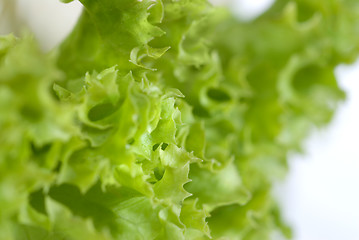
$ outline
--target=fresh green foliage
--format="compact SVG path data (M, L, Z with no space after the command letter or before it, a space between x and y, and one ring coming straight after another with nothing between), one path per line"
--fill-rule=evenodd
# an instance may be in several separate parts
M204 0L80 0L84 6L84 11L75 29L61 45L46 55L40 51L32 37L17 38L12 35L0 37L0 240L78 240L225 239L258 240L270 239L274 231L290 238L290 231L281 221L279 210L271 194L271 187L274 181L286 173L288 152L301 150L301 143L313 126L322 126L330 121L337 102L345 96L337 85L333 72L336 65L342 62L348 63L354 60L359 50L359 2L355 0L278 0L266 13L251 22L242 22L232 17L227 10L215 8Z

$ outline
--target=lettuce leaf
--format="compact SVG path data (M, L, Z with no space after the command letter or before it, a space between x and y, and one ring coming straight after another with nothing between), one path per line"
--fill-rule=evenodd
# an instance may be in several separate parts
M313 126L323 126L329 122L339 101L345 98L334 77L334 68L338 63L354 61L358 53L358 24L359 4L353 0L330 1L279 0L266 12L251 22L242 22L231 15L228 10L212 7L206 0L144 0L102 1L81 0L84 10L74 30L62 44L49 53L42 53L31 36L20 38L9 35L0 37L0 206L0 239L16 240L31 239L65 240L88 239L238 239L244 240L269 239L276 231L289 238L292 232L281 220L279 208L271 195L272 184L286 173L288 153L301 150L301 143Z

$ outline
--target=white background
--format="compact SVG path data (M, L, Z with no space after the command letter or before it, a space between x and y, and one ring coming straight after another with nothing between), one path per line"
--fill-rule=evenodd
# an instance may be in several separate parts
M336 72L340 86L347 92L347 99L339 108L331 124L324 129L314 131L305 143L305 155L295 155L290 158L290 171L286 180L277 186L275 192L281 203L285 219L292 225L295 235L295 240L359 240L359 123L359 61L351 66L339 66ZM69 4L63 4L56 0L20 0L20 15L30 26L45 49L50 49L62 40L72 28L80 13L81 9L80 3L76 1ZM244 19L249 19L265 10L273 2L270 0L212 0L213 2L230 6L233 11Z

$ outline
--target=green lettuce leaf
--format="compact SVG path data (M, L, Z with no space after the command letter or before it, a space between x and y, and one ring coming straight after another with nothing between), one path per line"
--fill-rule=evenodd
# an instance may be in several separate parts
M277 0L269 10L252 21L242 22L230 14L228 10L213 7L205 0L146 0L140 1L80 0L85 9L73 31L62 44L49 53L43 53L31 36L17 37L10 35L0 37L0 207L0 239L13 240L47 239L51 240L104 239L154 240L169 239L224 239L257 240L269 239L275 231L290 239L291 231L281 219L280 210L271 194L272 184L286 174L288 153L302 150L302 142L314 126L322 127L329 122L339 101L344 98L344 94L338 86L334 74L335 65L351 62L357 57L359 49L358 36L359 3L353 0L314 1L304 0Z

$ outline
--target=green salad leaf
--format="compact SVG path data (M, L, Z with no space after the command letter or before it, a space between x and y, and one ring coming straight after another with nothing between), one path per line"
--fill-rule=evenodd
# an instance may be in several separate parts
M323 126L329 122L339 101L345 96L335 80L334 69L340 63L350 63L357 57L359 50L359 2L352 0L277 0L271 8L254 20L245 22L234 17L228 10L214 7L205 0L97 0L80 0L84 7L83 13L72 32L63 43L48 53L43 53L31 35L18 38L10 34L0 38L0 239L13 240L45 239L49 240L112 239L144 240L177 239L222 239L261 240L270 239L275 231L290 239L291 231L281 219L280 210L271 193L273 183L286 174L288 153L302 150L301 143L314 126Z

